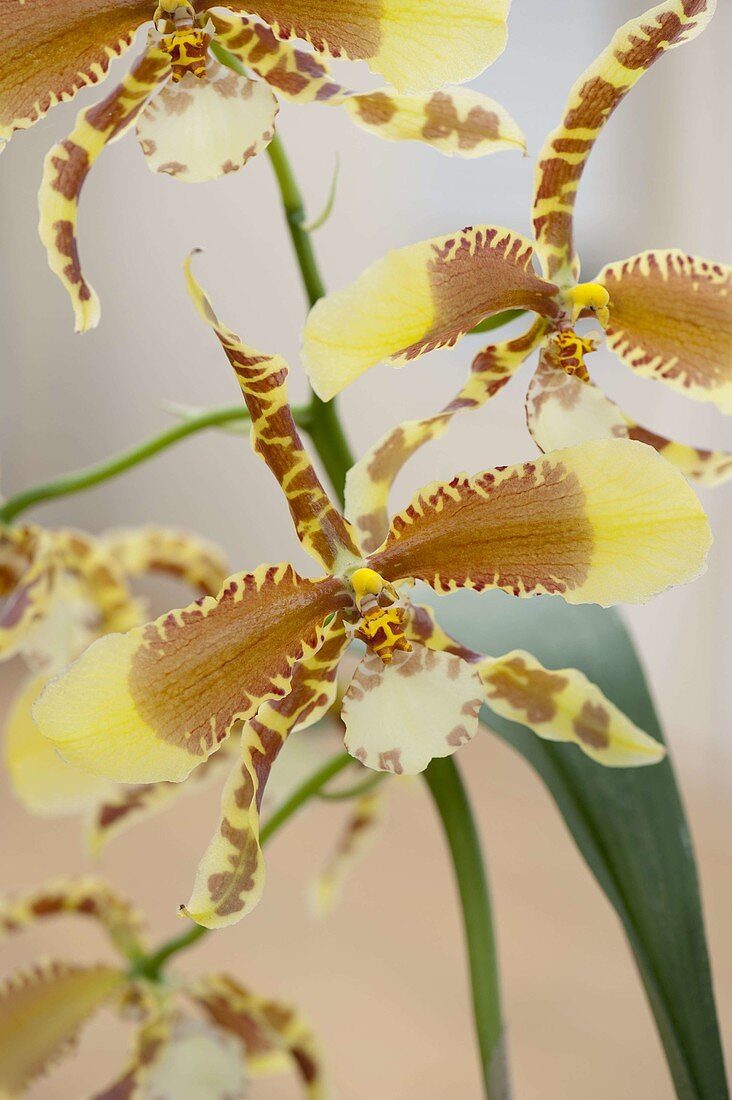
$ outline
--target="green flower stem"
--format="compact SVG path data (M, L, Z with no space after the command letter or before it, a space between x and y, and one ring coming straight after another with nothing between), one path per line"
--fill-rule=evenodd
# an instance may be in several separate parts
M298 788L269 819L261 829L260 842L263 847L284 825L295 814L329 782L347 768L354 764L353 758L346 752L332 758L323 765ZM151 981L159 981L164 967L170 958L191 946L204 937L211 929L196 924L184 933L165 942L155 951L133 961L130 973L131 978L144 978Z
M212 409L187 419L153 438L103 462L21 492L8 499L0 509L0 524L8 524L32 506L89 489L126 472L178 442L205 429L217 427L237 420L249 420L249 414L243 404Z
M335 802L348 801L368 793L382 782L386 777L388 773L374 773L367 778L347 788L339 789L332 792L323 790L319 793L318 798L324 801Z
M472 987L473 1007L486 1096L487 1100L509 1100L511 1094L504 1041L497 959L490 901L480 840L462 779L453 758L434 759L424 774L441 820L451 855L461 902Z

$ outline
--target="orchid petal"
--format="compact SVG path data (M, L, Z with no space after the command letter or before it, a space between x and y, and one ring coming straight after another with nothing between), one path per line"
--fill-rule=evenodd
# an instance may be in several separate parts
M25 808L32 813L45 816L75 815L94 805L110 788L109 782L71 766L61 759L50 741L41 734L32 717L32 706L45 685L46 676L39 676L27 681L12 703L6 722L4 755L13 791Z
M509 382L513 374L542 340L545 329L544 322L538 320L529 331L514 339L485 348L473 361L468 379L453 399L436 415L419 420L406 421L383 436L349 472L346 481L346 516L357 530L363 552L372 552L382 543L389 530L388 500L391 488L398 473L411 456L428 441L438 438L446 431L454 415L464 410L480 408Z
M732 413L732 267L685 255L677 250L643 253L606 266L597 278L611 294L610 321L607 332L608 345L624 363L641 376L661 381L694 400L714 402L723 412Z
M386 792L382 786L356 798L334 849L313 885L312 896L315 912L322 917L331 913L341 894L345 879L371 848L377 837L383 824Z
M526 416L529 432L540 450L545 453L562 447L573 446L598 439L627 438L628 432L625 418L619 408L592 381L584 381L576 375L569 375L555 363L549 346L541 356L540 362L528 389L526 400Z
M251 717L265 700L287 695L297 662L311 654L319 645L322 622L340 608L350 605L350 598L337 579L302 580L289 565L261 566L253 573L231 576L217 598L206 597L180 611L172 611L147 626L99 639L60 677L50 683L34 707L34 717L42 732L54 742L65 759L91 772L122 782L181 781L218 748L236 721Z
M451 755L474 736L478 727L478 713L482 700L482 692L474 670L457 656L432 651L416 644L409 652L398 652L389 665L383 665L376 654L368 652L359 665L343 702L342 717L346 728L345 743L347 750L364 765L375 770L411 775L421 773L432 759Z
M350 287L318 301L308 318L304 331L303 362L315 390L323 400L329 400L369 368L385 359L398 366L440 347L452 346L485 317L513 308L526 309L553 318L560 314L556 286L539 278L532 267L533 249L529 241L507 229L493 226L477 226L452 235L428 240L392 252L366 270Z
M225 975L215 975L195 982L188 989L189 995L202 1007L217 1026L233 1034L243 1043L249 1059L254 1062L273 1054L284 1054L302 1080L308 1100L325 1100L326 1093L321 1053L312 1030L293 1008L281 1002L264 999L242 986L234 979Z
M535 237L545 276L564 284L570 284L579 278L579 262L574 249L573 217L577 191L587 160L605 124L627 93L666 51L691 41L706 28L716 9L716 0L666 0L620 27L608 46L581 76L571 89L563 120L549 136L537 158L533 215Z
M287 397L288 366L282 357L268 355L243 344L238 336L219 321L205 292L192 274L189 257L185 269L189 293L202 318L215 332L233 368L252 419L251 439L253 448L267 464L286 495L298 536L305 549L328 570L337 571L360 560L354 533L328 497L300 437Z
M264 704L246 724L242 733L241 751L222 794L220 824L198 868L192 895L185 908L186 914L198 923L210 928L221 927L234 923L256 906L263 892L265 872L259 837L259 816L266 783L279 753L293 729L319 718L332 701L338 664L348 643L343 625L337 617L328 628L324 643L313 656L301 662L293 674L290 692L284 699Z
M77 230L79 196L88 173L106 145L126 131L133 123L149 98L170 74L170 57L156 45L149 45L145 53L135 64L119 85L101 102L80 112L70 135L47 154L39 198L40 219L39 232L47 251L49 265L69 293L74 311L77 331L82 332L97 326L100 316L99 298L84 277L78 253Z
M664 757L666 748L632 723L583 673L573 669L547 670L530 654L517 650L497 659L487 658L476 667L486 690L486 700L489 706L503 717L527 726L539 736L547 740L576 743L584 753L599 763L611 767L633 767L657 763Z
M80 1029L90 1016L121 987L125 977L124 972L102 966L74 966L51 961L17 973L0 987L0 1095L17 1096L31 1082L72 1048Z
M111 61L120 56L132 45L137 28L151 18L150 0L122 0L114 4L101 5L94 0L35 0L30 4L3 4L3 31L0 41L0 150L15 130L29 128L58 103L70 100L84 87L97 84L106 78Z
M325 56L364 61L401 91L423 92L436 89L447 83L463 83L478 75L500 55L506 44L509 0L404 0L362 0L355 6L352 0L332 0L314 5L311 0L226 0L225 8L258 16L268 24L279 38L295 37L306 41ZM215 7L219 0L206 0L205 7Z
M141 528L112 530L101 541L127 576L138 577L148 573L161 573L180 580L204 595L216 595L230 571L225 555L214 543L185 530L149 525Z
M667 438L649 430L626 418L629 438L636 440L655 449L668 461L681 470L685 477L704 485L715 486L732 479L732 454L728 452L699 449Z
M460 588L499 588L520 596L548 593L561 595L568 603L596 603L642 602L671 585L685 583L701 573L712 538L708 521L692 489L682 476L647 447L629 440L606 440L553 452L538 461L489 471L474 477L459 475L450 483L434 483L419 492L408 507L393 519L385 545L368 560L371 567L387 580L420 579L441 593Z
M177 83L169 84L146 105L137 122L137 136L149 168L154 172L166 174L185 182L209 181L236 171L265 149L274 136L278 103L266 84L246 78L215 62L209 62L205 77L199 77L189 72Z

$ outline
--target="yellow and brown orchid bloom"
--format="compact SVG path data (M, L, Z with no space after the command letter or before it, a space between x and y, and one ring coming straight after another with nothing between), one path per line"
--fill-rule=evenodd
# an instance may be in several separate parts
M384 436L351 472L348 485L349 511L368 549L374 549L386 534L388 492L400 468L421 445L443 433L457 411L478 408L500 391L530 354L541 347L540 364L527 393L528 428L542 452L599 438L630 438L651 445L693 479L712 485L732 477L732 455L689 447L648 431L627 416L590 381L584 357L598 345L596 336L582 337L573 330L578 318L596 318L606 330L608 346L639 376L660 380L694 400L711 400L726 412L732 411L732 268L672 251L650 251L606 266L592 283L580 283L573 227L575 196L588 158L605 123L633 85L667 51L690 41L707 28L717 0L666 0L619 29L609 45L572 88L562 122L539 153L533 211L535 242L496 225L473 227L395 251L371 267L349 287L317 303L305 327L303 357L314 389L327 400L382 359L401 366L438 347L452 346L484 318L508 309L524 309L536 315L530 329L519 337L485 348L474 360L467 380L453 400L434 416L406 422ZM543 278L534 269L534 252L539 256Z
M82 1028L101 1007L111 1006L136 1025L131 1056L117 1080L94 1094L94 1100L202 1100L240 1100L251 1095L248 1086L255 1077L295 1072L307 1100L325 1100L326 1088L320 1051L310 1028L290 1005L258 996L228 975L180 976L152 981L135 975L134 964L147 947L143 921L129 902L104 882L87 878L52 882L27 896L0 902L0 939L52 917L75 916L97 921L124 962L91 965L55 960L39 962L10 976L0 986L0 1095L6 1100L24 1096L29 1085L71 1051Z
M642 602L669 585L691 580L702 568L711 538L707 519L685 479L649 448L628 440L603 441L555 452L537 461L426 486L395 519L377 551L365 554L350 523L329 500L300 438L287 399L287 363L248 346L219 321L188 266L188 287L204 320L214 329L234 369L252 419L252 443L284 490L301 544L327 573L317 579L302 578L290 564L268 565L229 577L219 593L128 632L101 638L41 695L34 708L35 721L68 762L122 783L181 782L217 751L235 725L244 722L240 753L223 794L221 823L201 863L187 911L197 922L213 927L237 921L261 896L264 872L259 844L259 807L270 770L290 731L315 723L333 703L337 668L353 637L367 646L343 702L346 745L354 757L373 769L403 774L420 773L432 758L449 755L474 735L487 686L481 664L413 627L414 613L403 589L418 579L442 594L461 588L499 588L519 596L555 593L571 603ZM658 761L663 750L575 674L548 674L531 658L513 655L501 660L508 702L541 734L575 742L597 759L616 765Z
M100 313L99 299L82 272L77 240L78 201L84 181L104 147L136 125L138 141L151 169L188 182L207 180L235 171L266 147L273 137L279 99L342 106L357 125L388 140L420 140L447 154L477 156L507 148L525 148L521 132L502 106L476 92L442 85L471 79L493 61L505 47L509 0L365 0L355 8L351 0L335 0L315 5L306 0L262 2L187 0L95 0L0 0L4 34L0 46L0 149L15 130L30 127L57 103L72 98L79 89L105 79L111 59L128 50L139 28L152 23L146 49L117 87L101 102L81 111L71 134L48 153L40 196L40 232L51 266L71 296L78 332L97 325ZM336 82L319 55L363 60L395 85L362 94L352 93ZM218 43L246 67L255 80L220 65L210 50ZM291 45L292 37L305 40L313 49Z
M117 530L98 537L70 529L48 530L31 524L6 529L0 536L0 596L4 599L0 619L0 660L20 654L31 672L10 706L5 726L4 755L14 792L30 812L51 816L84 813L89 817L91 844L96 851L106 837L167 804L181 789L172 783L159 788L127 790L68 766L40 734L31 717L31 707L47 680L65 667L99 635L127 629L144 621L144 607L131 591L131 580L146 574L165 574L182 581L199 594L216 593L229 570L222 554L206 540L180 530L150 526L132 530Z

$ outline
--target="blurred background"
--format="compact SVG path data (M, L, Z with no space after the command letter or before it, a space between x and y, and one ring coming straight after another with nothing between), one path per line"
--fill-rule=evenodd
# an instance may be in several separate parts
M44 153L71 128L77 108L99 96L92 89L13 142L0 162L2 389L0 452L4 495L110 455L170 424L165 402L204 406L235 402L238 390L228 365L187 300L180 265L193 245L206 248L197 268L222 317L250 343L290 359L294 401L306 392L297 357L304 301L266 156L214 184L190 186L150 174L132 136L109 148L84 187L80 240L86 271L102 297L103 321L97 332L75 337L66 294L49 271L36 232L36 196ZM437 823L420 787L393 802L383 836L326 925L309 918L304 892L337 831L332 808L310 812L272 846L266 899L246 924L205 942L185 968L228 967L256 989L297 1000L321 1032L338 1095L344 1098L479 1096L457 908ZM673 1097L658 1041L618 924L580 860L540 783L508 748L485 735L461 756L480 816L494 889L516 1095L524 1100L613 1100L621 1096ZM587 279L606 263L648 248L676 247L717 261L732 261L732 151L728 118L732 6L723 3L708 34L662 61L636 88L607 127L582 182L577 210L578 243ZM475 162L446 159L427 147L388 144L355 129L338 109L283 105L278 124L314 216L324 204L338 153L341 163L336 210L315 240L329 288L342 287L388 249L484 220L528 233L533 161L507 152ZM676 757L699 856L723 1026L732 1019L731 879L732 765L730 651L732 486L701 493L717 535L709 570L697 583L626 612ZM237 569L290 557L304 573L312 568L296 544L286 509L268 473L239 436L201 434L113 483L29 514L48 526L71 524L94 531L149 522L186 525L223 544ZM560 116L568 88L623 21L640 12L642 1L515 0L507 52L474 86L502 102L527 132L531 158ZM115 843L98 868L146 905L159 937L176 929L174 913L215 822L219 794L213 789ZM341 411L357 454L400 419L431 413L454 393L482 339L474 337L400 372L379 366L344 394ZM535 453L522 421L527 370L479 415L467 416L412 461L396 484L395 506L428 480L529 458ZM732 448L732 433L715 407L692 403L634 375L603 351L592 360L593 375L639 422L694 445ZM86 868L77 822L50 825L27 818L1 778L2 889L21 890L62 871ZM82 1095L111 1078L124 1055L125 1039L104 1018L89 1031L83 1055L31 1093L40 1099ZM97 957L100 940L72 925L33 934L5 951L0 970L41 950ZM360 67L340 66L344 81L365 89L374 83ZM21 671L8 665L0 681L5 702ZM155 610L181 598L172 587L154 593ZM261 1097L295 1096L289 1084L267 1084Z

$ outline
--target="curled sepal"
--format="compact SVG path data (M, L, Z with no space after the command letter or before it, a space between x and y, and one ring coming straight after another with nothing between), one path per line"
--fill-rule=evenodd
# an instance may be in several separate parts
M307 41L317 50L331 57L364 60L372 70L403 91L423 92L439 88L446 83L463 83L478 75L502 53L507 39L507 18L511 0L456 0L447 7L444 0L387 0L377 3L361 3L355 9L352 0L328 0L327 4L314 5L311 0L226 0L227 9L255 14L269 24L280 39L294 37ZM215 7L218 0L206 0L205 7Z
M100 315L99 298L84 277L78 253L77 228L79 195L90 169L107 144L118 137L132 125L150 96L170 73L170 58L161 48L151 44L118 86L104 100L79 113L74 129L66 139L52 148L46 157L43 178L39 194L39 233L47 251L49 265L69 293L75 315L76 331L83 332L98 325Z
M405 510L393 519L385 545L369 559L371 567L388 580L412 578L424 581L440 593L460 588L500 588L518 596L559 593L568 603L641 603L671 585L685 583L701 573L711 541L710 526L695 494L683 477L651 449L631 440L606 440L552 452L535 462L492 470L471 478L461 474L449 483L434 483L422 490Z
M188 72L180 82L169 84L151 99L141 114L137 126L137 137L149 168L154 172L166 174L184 182L204 182L236 171L265 149L274 136L278 104L271 90L262 82L249 79L210 60L204 76L200 77Z
M337 579L304 580L288 565L276 565L229 577L217 598L205 597L183 610L169 612L147 626L99 639L62 675L50 683L34 707L34 719L68 762L123 783L180 782L217 749L237 720L247 720L266 700L286 696L297 662L312 654L319 643L322 624L329 616L352 601Z
M607 333L608 345L624 363L641 376L661 381L694 400L714 402L723 412L732 413L732 267L687 255L677 250L646 252L606 266L597 278L610 292L610 322Z
M135 826L167 810L174 805L180 797L197 794L211 783L221 778L222 770L230 766L231 758L231 740L227 739L216 753L193 771L185 783L162 782L137 785L113 785L105 780L106 786L94 801L93 811L89 817L86 828L86 838L89 851L92 856L98 856L108 843ZM63 765L75 774L84 775L78 769ZM53 751L51 743L39 734L40 739Z
M140 622L140 606L132 596L124 570L102 541L79 531L64 529L53 533L53 549L64 571L79 579L83 596L93 605L99 617L98 628L103 633L128 630Z
M13 792L28 811L41 816L75 815L86 810L111 790L110 782L97 776L92 776L62 760L51 742L41 734L32 717L32 707L46 683L46 677L42 675L30 679L21 688L12 703L5 724L4 758Z
M35 0L29 4L7 2L2 5L3 34L0 38L0 152L15 130L28 128L40 119L55 105L72 99L81 88L99 83L106 77L111 60L122 55L132 45L136 29L150 18L150 0L126 0L122 4L102 5L84 0Z
M336 571L358 560L359 554L354 534L328 496L304 447L292 414L287 395L288 366L280 356L271 356L243 344L238 336L219 321L205 292L193 275L189 256L184 269L188 290L202 318L215 332L233 368L252 419L251 439L253 448L265 462L279 483L287 499L298 536L305 549L328 570Z
M333 851L313 884L311 893L313 906L318 916L326 916L332 911L340 896L347 876L368 852L375 841L383 823L387 793L382 783L378 788L371 790L355 799L351 810Z
M635 767L659 762L665 756L665 748L633 723L582 673L574 669L547 670L530 654L517 650L499 658L486 658L476 667L485 687L487 704L501 716L527 726L539 736L547 740L576 743L584 753L599 763L611 767Z
M390 490L398 473L413 454L428 441L438 438L446 431L454 415L464 410L475 410L481 407L508 383L516 370L539 344L544 335L545 323L538 319L529 331L511 340L487 347L475 357L467 380L455 397L436 415L419 420L405 421L380 439L348 473L346 481L346 515L357 531L362 548L367 553L375 550L383 541L389 530L388 506Z
M326 1100L326 1089L322 1060L318 1044L311 1029L294 1008L281 1002L262 998L241 985L234 979L225 975L214 975L190 984L187 991L194 1001L204 1009L217 1026L235 1035L243 1045L253 1065L270 1061L273 1056L284 1055L300 1077L308 1100Z
M620 27L608 46L580 77L571 89L562 122L548 137L537 159L533 213L534 233L545 276L564 284L573 283L579 277L579 262L574 249L573 219L577 190L588 158L605 123L628 92L651 66L668 50L690 41L706 28L716 9L716 0L666 0Z
M715 486L732 479L732 453L697 448L668 438L651 431L626 418L629 437L654 448L668 461L680 469L686 477L702 485Z
M546 453L556 449L601 439L628 438L626 419L620 409L590 380L585 381L575 374L569 374L557 364L550 345L542 354L539 365L531 381L526 398L526 419L529 432L540 450Z
M543 316L557 317L561 311L556 286L539 278L532 268L533 248L527 239L499 226L476 226L448 236L431 239L392 252L366 270L352 285L319 301L309 315L304 332L303 361L314 389L326 401L383 359L399 366L439 347L452 346L484 318L512 308L531 310Z
M323 642L316 653L299 664L293 676L289 694L282 700L263 704L255 716L246 723L242 732L241 751L222 794L220 824L198 868L192 895L185 908L185 913L198 923L210 928L222 927L236 922L256 906L263 892L265 871L260 842L260 811L267 780L279 753L293 729L319 717L332 700L338 664L348 642L343 625L338 616L328 628Z
M143 924L141 916L128 899L101 880L89 876L76 879L66 878L52 881L30 894L0 902L0 937L26 928L40 920L66 914L83 915L99 922L117 949L127 957L143 949Z
M343 701L342 716L346 730L345 743L347 750L364 765L375 770L410 775L421 773L432 759L451 755L474 736L478 727L478 714L482 699L482 692L475 671L459 657L416 645L408 652L398 652L389 665L384 665L375 653L368 652L359 665Z
M138 577L148 573L159 573L178 579L204 595L216 595L230 572L225 555L214 543L186 530L149 525L141 528L112 530L103 537L102 543L128 576Z
M16 1096L54 1063L70 1051L82 1026L122 985L125 979L124 972L105 966L75 966L53 961L41 963L15 974L0 987L0 1095Z

